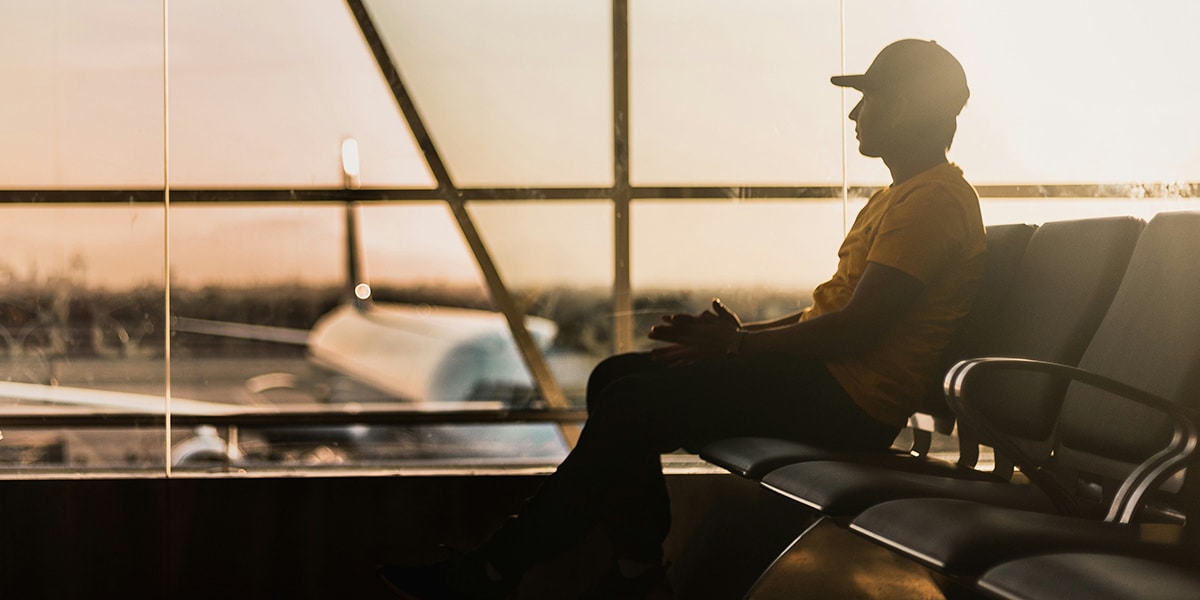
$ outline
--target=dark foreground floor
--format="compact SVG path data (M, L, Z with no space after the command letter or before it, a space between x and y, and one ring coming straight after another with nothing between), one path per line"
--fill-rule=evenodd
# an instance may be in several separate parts
M422 562L436 557L440 543L469 547L480 541L538 487L542 477L537 475L440 475L432 476L358 476L306 478L22 480L0 481L0 588L6 598L388 598L372 571L379 562ZM802 511L747 481L729 475L708 473L669 476L676 516L666 552L674 565L671 575L680 598L739 598L761 569L810 520ZM523 588L522 598L570 599L604 568L605 542L597 533L576 553L533 573Z

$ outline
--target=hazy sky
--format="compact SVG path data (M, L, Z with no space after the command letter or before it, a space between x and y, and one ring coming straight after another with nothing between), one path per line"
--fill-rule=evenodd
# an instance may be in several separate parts
M975 183L1039 183L1200 181L1200 79L1193 32L1200 6L1192 2L1095 3L1082 1L981 3L938 1L649 0L630 3L631 171L636 184L772 184L842 185L845 114L857 98L828 85L828 75L842 71L841 17L844 11L845 70L861 72L882 45L899 37L935 38L963 61L973 90L952 154ZM0 109L0 185L10 188L117 188L162 186L166 145L171 185L183 187L337 187L341 182L339 147L346 136L359 140L363 186L428 186L431 177L341 0L171 0L168 101L164 104L162 5L160 1L0 0ZM605 1L412 0L367 2L458 185L610 185L612 168L609 2ZM711 203L693 207L645 202L633 214L635 285L811 285L828 273L843 224L841 204ZM336 206L208 209L176 206L171 216L173 277L181 283L338 279L341 272L341 212ZM10 269L52 272L83 261L93 283L162 279L162 209L9 208L0 224ZM611 212L605 204L473 205L472 211L505 276L515 285L606 285L611 279ZM378 281L471 280L475 269L444 206L371 207L363 221L369 276ZM984 205L990 219L1035 221L1100 211L1128 212L1134 205L997 201ZM882 165L855 155L851 130L844 171L852 185L886 183ZM164 145L164 105L170 114L169 143Z

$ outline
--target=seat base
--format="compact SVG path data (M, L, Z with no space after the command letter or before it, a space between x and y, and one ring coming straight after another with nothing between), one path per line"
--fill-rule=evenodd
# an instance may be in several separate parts
M942 586L948 583L938 575L879 546L871 543L826 519L821 519L798 537L763 574L747 594L746 600L781 600L799 597L818 598L884 598L902 600L925 600L945 597Z

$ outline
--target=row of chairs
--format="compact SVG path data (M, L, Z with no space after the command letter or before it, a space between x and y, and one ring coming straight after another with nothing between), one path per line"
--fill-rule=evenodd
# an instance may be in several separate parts
M791 499L831 522L919 564L937 576L946 593L1008 598L1153 598L1200 597L1200 576L1193 575L1192 529L1186 525L1189 515L1200 511L1194 482L1183 476L1198 439L1194 416L1200 400L1200 212L1162 213L1148 223L1132 218L1083 219L1042 224L993 226L988 229L988 261L977 301L949 357L960 360L948 369L944 402L928 402L928 416L913 420L943 433L956 426L960 443L957 462L930 457L928 438L918 433L913 447L884 454L840 454L788 441L750 438L722 440L701 450L701 457ZM979 468L979 442L994 452L991 469Z

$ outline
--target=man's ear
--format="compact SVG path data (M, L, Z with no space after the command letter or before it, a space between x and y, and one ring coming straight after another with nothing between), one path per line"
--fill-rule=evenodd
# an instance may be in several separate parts
M911 97L907 92L902 92L894 95L888 105L888 117L894 127L903 123L910 117L910 113L913 105Z

